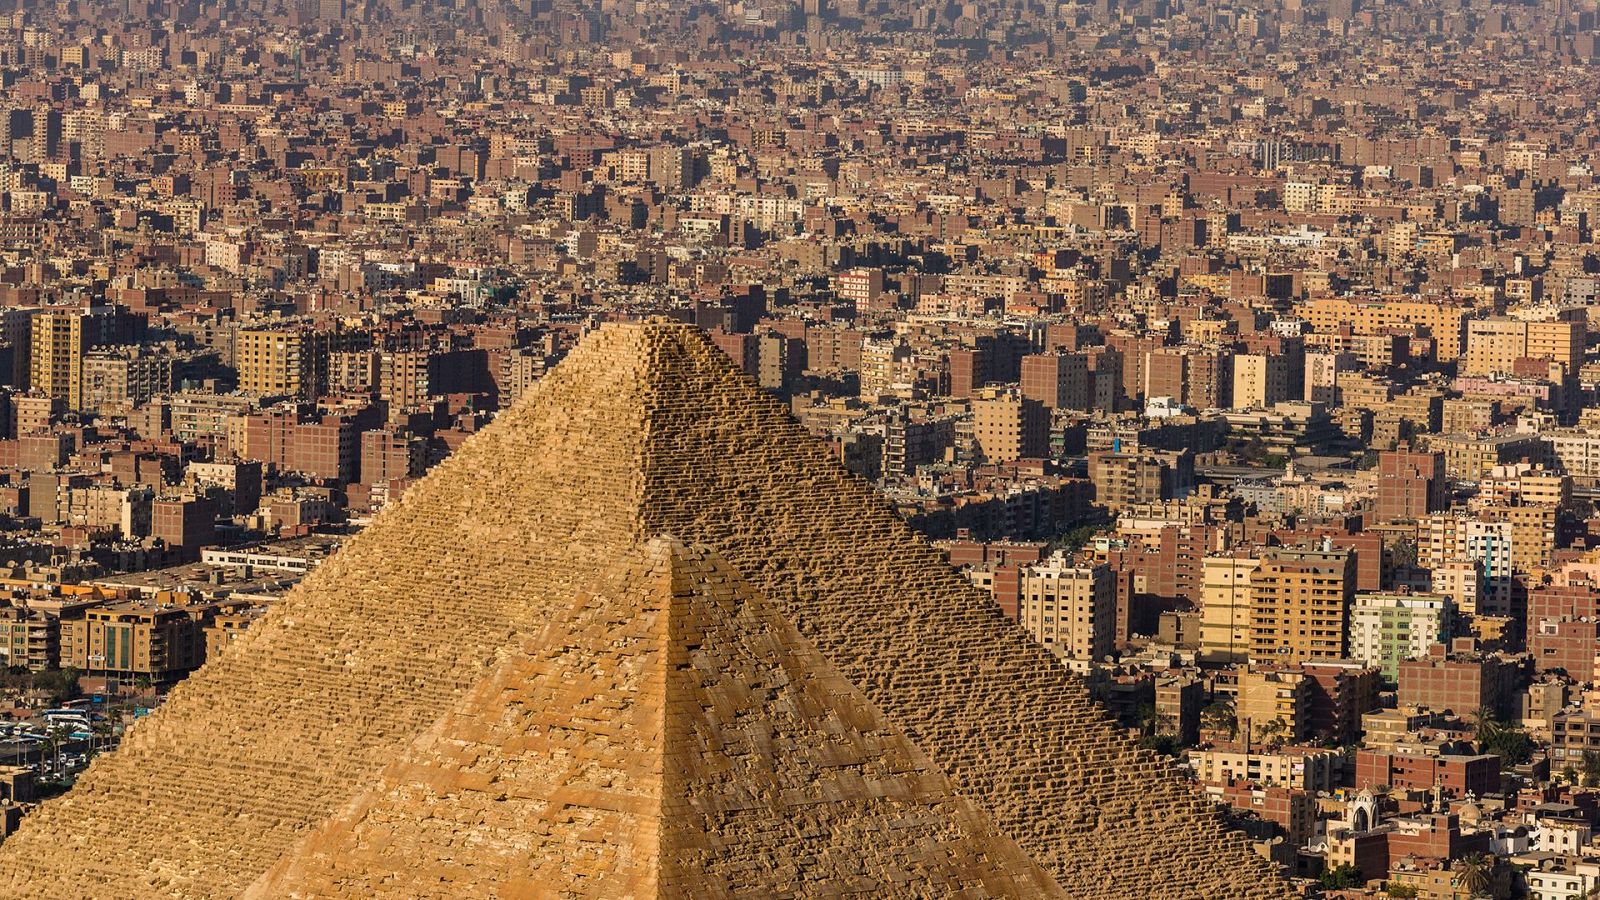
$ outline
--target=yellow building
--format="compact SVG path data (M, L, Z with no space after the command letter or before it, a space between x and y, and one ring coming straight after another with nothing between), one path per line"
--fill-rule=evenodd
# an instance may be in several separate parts
M1459 358L1463 350L1465 323L1475 310L1471 306L1415 300L1367 300L1332 297L1324 297L1300 304L1297 311L1311 323L1316 332L1332 332L1347 323L1357 335L1379 334L1393 328L1422 327L1435 340L1437 357L1442 361L1451 361Z
M1201 626L1201 658L1207 662L1221 664L1244 662L1249 657L1251 612L1251 575L1260 564L1260 559L1244 557L1208 557L1203 562Z
M1352 551L1341 549L1280 549L1267 556L1250 576L1252 585L1251 608L1250 659L1258 663L1295 664L1318 659L1340 659L1346 657L1349 616L1355 588L1355 560Z
M33 318L30 364L30 377L33 388L42 394L71 404L74 409L81 369L81 359L86 350L80 316L75 312L41 313Z
M1567 374L1575 374L1582 364L1585 332L1583 323L1574 321L1531 321L1497 317L1468 322L1467 345L1462 375L1493 375L1514 373L1516 361L1523 359L1541 359L1560 364Z
M1267 408L1288 398L1288 358L1282 355L1264 354L1239 354L1234 357L1232 408L1239 409Z
M1235 714L1242 734L1248 734L1252 741L1270 743L1295 743L1308 739L1310 732L1310 718L1313 684L1309 677L1300 672L1252 667L1239 674Z
M38 313L32 320L29 371L32 388L35 392L65 402L71 410L84 410L83 387L83 363L86 353L96 347L130 342L137 337L136 320L118 308L91 308Z
M334 333L302 326L241 328L235 337L235 364L239 374L239 390L258 395L312 400L326 392L329 381L329 359L332 350L341 349Z

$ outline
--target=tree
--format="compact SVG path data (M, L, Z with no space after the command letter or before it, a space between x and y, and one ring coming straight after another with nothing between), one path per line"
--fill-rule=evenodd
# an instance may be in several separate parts
M1200 719L1202 727L1209 731L1220 732L1226 732L1231 740L1237 736L1238 723L1232 707L1226 703L1218 701L1208 705L1201 710Z
M1385 882L1384 891L1389 897L1395 900L1409 900L1418 896L1418 890L1414 885L1392 882Z
M50 694L51 703L58 704L77 698L82 693L78 683L82 671L69 667L55 670L47 670L35 673L31 677L32 687Z
M91 725L91 734L89 742L88 754L92 756L97 750L103 751L109 748L114 732L114 723L110 718L94 720Z
M53 760L52 766L55 773L59 776L61 772L61 749L68 736L68 730L59 724L52 724L47 728L42 747L44 754L50 756Z
M1500 756L1503 768L1526 763L1532 756L1532 742L1519 726L1504 722L1489 708L1480 708L1475 713L1475 736L1484 752Z
M1476 853L1462 859L1456 863L1454 880L1456 887L1467 893L1469 897L1476 897L1488 893L1492 880L1492 872L1493 862L1482 853Z
M1259 727L1263 737L1270 744L1279 744L1288 733L1288 724L1280 717L1276 717L1270 721Z
M1417 553L1417 546L1415 540L1403 539L1395 542L1390 548L1390 554L1391 564L1396 567L1410 567L1415 566L1418 558Z
M1501 729L1488 741L1483 744L1484 752L1499 756L1504 767L1523 765L1531 759L1533 751L1533 745L1527 734L1520 727L1510 726Z
M1581 761L1583 785L1589 787L1600 786L1600 751L1590 750L1585 750Z
M1137 722L1141 735L1146 736L1154 735L1157 731L1159 720L1159 714L1155 705L1150 702L1142 702L1137 706L1136 713Z
M1140 746L1165 756L1174 757L1179 753L1180 745L1177 736L1169 733L1156 733L1140 738Z
M1494 710L1486 706L1481 706L1472 713L1476 738L1481 742L1485 741L1502 727L1502 723Z
M1045 550L1047 555L1056 551L1064 551L1069 555L1074 554L1088 544L1100 531L1099 527L1092 525L1081 525L1052 540Z
M1355 888L1365 883L1360 869L1349 863L1342 863L1334 868L1325 870L1321 878L1321 884L1325 889L1336 890Z

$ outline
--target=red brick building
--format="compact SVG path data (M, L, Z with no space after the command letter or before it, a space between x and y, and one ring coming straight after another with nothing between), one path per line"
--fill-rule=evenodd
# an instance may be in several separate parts
M1387 846L1391 868L1400 860L1408 857L1446 861L1459 859L1477 853L1489 853L1491 832L1485 831L1468 834L1462 832L1458 815L1452 813L1425 815L1393 820L1393 829L1389 832Z
M949 394L953 399L971 399L975 391L986 383L985 361L983 351L976 349L953 349L948 352ZM1023 397L1030 399L1043 399L1035 397L1027 392L1026 380L1023 382Z
M1024 397L1037 400L1049 409L1073 409L1084 410L1090 408L1089 371L1087 357L1078 353L1059 352L1024 356L1021 362L1021 389Z
M1378 522L1415 521L1430 513L1445 509L1448 503L1444 453L1398 450L1379 453L1376 516Z
M1533 657L1533 666L1540 672L1559 670L1582 682L1595 680L1600 647L1600 622L1592 618L1578 619L1563 617L1554 619L1548 618L1530 619L1529 626L1528 648Z
M1446 653L1443 645L1435 645L1426 658L1401 661L1398 668L1398 701L1400 706L1421 706L1434 711L1448 711L1469 716L1483 706L1508 719L1515 714L1515 699L1526 670L1525 659L1474 652Z
M1312 683L1309 717L1311 734L1343 744L1357 740L1361 733L1361 715L1379 708L1379 693L1383 684L1380 668L1352 661L1325 660L1303 663L1300 668Z
M164 541L167 545L178 548L180 557L185 560L198 559L200 549L214 541L216 517L215 504L207 497L179 497L152 501L151 537Z
M1298 788L1262 787L1240 780L1231 780L1224 784L1201 784L1198 789L1209 798L1232 809L1231 822L1259 841L1281 835L1289 846L1299 846L1312 836L1315 828L1317 803L1314 793Z
M1362 749L1356 753L1356 788L1374 788L1385 785L1397 788L1431 790L1437 783L1448 796L1462 796L1469 791L1479 796L1501 790L1499 757L1492 754L1411 754Z

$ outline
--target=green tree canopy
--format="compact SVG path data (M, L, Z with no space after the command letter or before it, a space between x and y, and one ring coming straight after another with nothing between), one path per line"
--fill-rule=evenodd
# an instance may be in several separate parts
M1321 883L1324 888L1332 890L1348 889L1358 887L1364 884L1364 879L1360 869L1348 863L1342 863L1334 868L1325 870L1321 878Z

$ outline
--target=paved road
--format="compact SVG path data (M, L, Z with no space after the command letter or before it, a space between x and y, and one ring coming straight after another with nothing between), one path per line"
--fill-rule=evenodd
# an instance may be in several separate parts
M25 765L40 761L46 747L44 743L27 744L13 740L0 741L0 765ZM85 753L88 747L88 740L70 740L62 743L62 756Z

